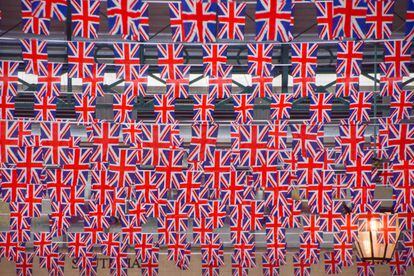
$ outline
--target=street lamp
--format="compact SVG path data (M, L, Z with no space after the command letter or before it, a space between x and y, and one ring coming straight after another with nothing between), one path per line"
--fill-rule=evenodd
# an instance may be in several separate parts
M393 257L394 252L396 248L400 234L400 231L397 224L392 233L389 232L387 226L384 227L382 219L376 218L372 218L366 226L366 227L358 232L358 238L356 242L357 253L362 260L370 262L386 262L390 261ZM384 236L380 239L380 235L394 235L395 238L391 239L387 237L385 239Z

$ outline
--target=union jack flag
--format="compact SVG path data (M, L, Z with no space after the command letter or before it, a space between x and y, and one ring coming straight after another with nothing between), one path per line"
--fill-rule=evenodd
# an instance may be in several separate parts
M33 263L34 258L34 254L32 253L20 251L18 251L16 258L16 274L19 275L32 275Z
M312 263L307 260L300 255L299 252L298 252L293 255L293 259L294 275L297 276L310 276L311 274L311 267Z
M14 164L16 168L21 168L24 172L24 179L23 181L27 184L42 184L44 166L43 165L43 149L39 147L26 146L22 147L15 146L11 146L7 158L6 163Z
M266 276L275 276L280 274L280 262L269 256L268 252L266 252L262 255L262 259L263 275Z
M300 257L308 262L308 263L313 264L317 264L319 261L320 251L319 242L316 241L311 238L311 233L307 232L305 232L300 235L300 242L299 251Z
M393 162L391 176L392 176L391 181L392 186L397 187L403 187L409 185L411 185L412 179L411 181L412 173L411 171L413 164L412 160L403 160L399 161Z
M123 142L130 145L135 148L140 149L141 145L141 143L142 127L141 129L142 123L140 122L133 122L135 123L125 124L122 127L122 132Z
M22 13L21 11L23 21L23 25L22 29L24 33L30 33L38 35L49 35L50 22L50 18L46 18L37 16L34 14L35 12L32 4L34 4L33 1L27 0L21 0L22 8Z
M260 150L257 156L258 160L256 161L256 165L252 166L253 178L253 183L254 183L252 188L257 188L271 186L277 186L285 180L285 175L280 171L278 171L278 155L277 151L271 150Z
M327 123L331 121L332 104L333 102L334 94L330 93L317 93L310 96L310 106L309 108L311 116L310 119L310 123Z
M262 76L267 72L271 72L272 62L273 44L248 44L248 74L258 76Z
M158 275L159 259L159 254L158 252L154 250L155 251L151 253L151 257L144 261L142 261L141 266L141 271L143 276L153 276Z
M357 156L355 160L349 162L346 167L346 177L345 182L349 184L351 188L358 189L362 189L371 187L372 175L372 162L373 152L362 152L361 156Z
M198 244L205 244L209 241L209 237L213 234L212 222L211 218L202 216L194 219L193 226L193 237L194 235L193 241Z
M266 68L265 72L263 72L263 75L257 76L252 76L252 80L251 93L252 97L257 98L271 98L273 94L272 88L273 76L272 72L273 70L273 66L270 66Z
M120 188L125 187L132 187L136 181L137 150L128 148L122 148L115 146L110 152L108 162L108 170L110 170L111 182L115 182L115 185Z
M414 1L412 0L410 1L408 1L407 11L406 15L405 32L405 38L403 38L407 41L412 41L414 37Z
M218 76L210 76L208 82L208 93L210 97L217 98L227 98L231 96L232 84L232 72L233 66L229 65L224 65L220 68Z
M84 231L89 233L90 232L92 236L91 242L95 245L98 241L99 232L103 232L104 228L109 228L109 218L104 212L104 207L105 199L102 199L102 195L98 198L93 191L97 187L93 187L93 189L91 188L91 200L88 205L88 216L85 216L84 227ZM91 184L97 183L94 181L99 181L103 189L106 185L106 171L100 171L98 172L92 171L91 176L92 176L91 180Z
M13 120L14 116L15 106L15 96L9 96L6 94L2 94L0 97L0 119L5 120Z
M49 230L55 238L61 236L66 233L69 228L71 223L70 220L70 216L68 213L68 205L65 203L53 201L51 201L51 213L48 215L49 219Z
M209 233L207 234L206 235L206 242L202 244L201 245L202 264L206 265L207 266L219 267L224 265L224 247L219 235L215 233Z
M194 101L193 117L193 121L198 122L214 122L214 111L215 107L214 102L215 102L215 98L208 95L202 94L204 95L192 95L192 97Z
M317 9L317 21L319 34L319 38L325 40L333 40L334 38L334 20L333 22L334 14L334 8L333 1L315 1L314 3Z
M356 257L356 261L357 269L358 276L374 276L375 274L375 266L372 262L363 260L357 255Z
M175 122L175 98L171 96L169 96L165 94L159 94L154 95L154 112L156 115L156 123L163 124L167 124Z
M84 217L85 215L84 209L85 205L85 190L86 184L82 184L84 185L73 186L67 187L63 189L63 202L64 202L68 205L67 208L67 213L69 216L80 217Z
M19 62L1 61L0 62L0 90L2 97L7 96L17 96L18 72L18 67L20 63Z
M25 147L33 145L32 124L31 122L27 122L22 120L16 120L14 121L0 121L0 135L2 143L0 143L0 157L5 159L0 159L2 163L6 162L7 158L7 154L10 147L15 146L24 148Z
M47 96L45 97L54 96L59 96L61 92L61 84L62 68L62 64L58 63L46 62L42 62L40 65L38 79L38 84L37 93L41 96Z
M266 235L267 249L266 254L278 263L282 265L286 263L286 230L283 224L284 219L276 216L268 216L266 223Z
M390 214L384 213L380 215L380 220L381 222L377 230L379 235L378 234L378 239L380 243L384 243L387 244L392 243L396 243L398 238L400 234L398 233L397 226L397 214Z
M108 8L107 12L108 20L108 24L110 28L110 35L122 35L123 39L128 39L141 41L145 41L149 39L149 25L148 10L149 4L141 0L110 0L108 3Z
M177 3L170 2L168 3L170 19L170 24L172 35L172 40L175 42L184 42L185 40L185 36L183 23L182 12L182 7L181 3L177 2Z
M100 0L75 0L70 2L71 4L71 8L72 30L72 35L82 37L84 38L93 39L98 37L98 33L100 21Z
M268 145L269 149L278 150L285 150L287 147L288 126L288 122L286 121L276 121L274 122L269 122L269 134L268 132L269 140Z
M240 125L238 128L238 132L240 139L238 144L239 156L235 161L235 165L238 166L247 167L256 166L258 160L257 156L260 151L266 151L269 138L268 137L269 130L269 126L265 125Z
M171 138L171 127L168 125L155 125L142 125L142 165L152 165L156 166L160 165L161 160L160 156L162 151L170 149L172 145Z
M125 86L124 93L132 93L135 97L142 96L146 96L147 87L148 81L148 73L149 65L143 65L132 68L133 80L129 81L125 81Z
M207 76L215 76L215 77L219 76L219 73L222 67L226 65L227 59L227 51L228 45L222 44L214 44L212 45L203 45L203 53L204 75Z
M207 156L207 160L202 164L203 170L205 174L205 186L211 189L211 196L216 199L219 198L220 183L220 179L223 173L229 172L231 167L231 153L226 150L217 149L217 147L214 151L213 156Z
M292 1L290 0L283 1L271 0L258 0L257 3L255 18L256 24L256 41L273 41L286 42L291 41L293 37L291 33L291 23Z
M29 215L29 210L27 210L27 205L23 203L18 203L14 202L9 204L10 212L9 226L9 230L15 232L17 236L17 242L22 243L28 242L30 239L31 223L32 219Z
M367 124L361 124L350 122L342 121L339 127L340 135L336 138L337 144L341 149L341 154L338 156L338 160L348 163L355 160L364 153L364 146L365 140L364 133L367 128Z
M374 94L373 92L365 91L358 91L360 92L355 92L351 93L350 98L349 111L350 109L349 118L349 122L369 122L370 120L370 116L369 111L371 110L372 102L372 101Z
M158 194L158 190L161 185L162 181L164 181L163 175L161 173L150 170L137 170L137 182L134 187L135 189L135 195L138 202L151 203L157 202Z
M90 42L78 41L73 42L68 42L68 61L69 65L68 72L69 76L73 78L84 78L88 76L88 71L92 71L91 67L95 64L94 53L95 43Z
M190 66L177 66L176 70L177 69L172 77L166 80L166 93L164 93L170 97L179 98L188 98L189 92L189 74Z
M317 214L328 211L332 208L332 199L334 179L334 175L333 171L321 170L323 171L316 172L316 182L308 184L306 188L306 192L308 199L308 204L312 213Z
M324 261L325 273L330 275L333 274L338 274L342 273L342 263L337 252L329 251L331 252L325 252L324 255Z
M36 1L32 1L33 15L39 18L56 19L62 22L66 20L67 8L67 2L64 0L40 0Z
M142 230L141 223L138 219L134 214L130 215L131 214L121 214L120 221L121 219L121 232L125 234L125 237L126 241L130 244L134 244L138 235L139 235Z
M106 70L106 64L91 64L93 65L87 67L86 70L85 75L82 79L82 88L83 92L82 95L85 97L103 97L105 94L104 87L103 87L105 68Z
M73 176L73 180L72 185L76 186L79 185L86 185L88 177L88 172L90 169L90 159L92 152L92 148L82 148L78 147L68 148L64 147L61 154L62 162L61 168L70 171Z
M245 21L245 17L246 3L238 3L232 0L221 0L218 4L218 12L217 19L218 25L217 38L219 39L240 40L244 40Z
M49 164L62 164L61 149L65 147L73 147L75 144L74 138L71 135L71 125L66 123L56 122L42 122L40 125L41 134L40 137L40 144L44 149L44 163Z
M391 275L404 275L407 273L409 256L410 252L406 249L399 249L401 250L396 250L391 261L389 262L389 266Z
M93 245L90 241L90 237L91 239L90 233L70 233L69 231L68 236L68 246L69 252L68 256L72 258L79 258L83 256L86 256L90 251L91 253Z
M316 86L315 84L316 74L317 60L318 44L310 43L296 43L291 45L292 53L291 61L292 65L291 73L293 77L293 93L295 98L300 97L306 97L315 93Z
M181 149L172 149L170 150L165 150L161 151L159 158L159 165L155 170L161 174L162 174L162 179L158 183L159 198L164 198L167 196L168 192L171 188L178 188L180 183L182 182L183 174L183 161L184 151Z
M95 253L87 252L86 254L74 259L74 264L78 267L80 275L97 275L97 266L98 262L97 260L97 256Z
M45 182L47 189L47 193L53 202L60 203L67 203L64 197L64 192L65 188L69 188L70 187L73 176L70 171L59 169L48 169L46 172Z
M94 122L95 118L96 102L96 97L90 96L85 97L80 94L76 93L73 94L75 101L75 106L74 106L76 117L76 121L79 122L90 122L90 123Z
M186 200L185 194L181 193L176 200L167 200L167 204L163 205L164 213L166 214L164 219L167 224L168 230L172 232L184 232L188 230L189 215L189 206Z
M47 62L48 60L47 45L47 41L42 41L35 39L23 39L21 41L22 53L22 57L25 64L26 65L25 70L26 73L31 74L39 75L40 69L40 64L43 62Z
M345 267L350 266L353 264L353 257L352 259L353 251L353 245L352 243L348 241L346 233L340 232L333 234L334 238L334 248L333 252L338 255L338 257L340 261Z
M34 106L33 104L34 114L35 120L42 121L54 121L56 116L57 102L57 97L53 96L45 97L41 97L40 95L34 94Z
M125 93L125 92L121 94L113 94L113 106L114 118L114 122L119 123L128 123L132 122L132 113L134 108L135 100L135 96L131 93Z
M342 214L344 211L344 207L343 202L337 200L333 200L332 203L331 208L330 208L324 212L321 212L319 215L318 224L320 228L321 231L326 232L336 232L340 231L343 222L343 218Z
M359 77L361 73L361 64L363 57L363 42L349 41L338 43L337 63L336 74L337 72L336 89L336 97L342 97L340 96L348 97L352 93L357 93L359 90Z
M253 234L246 232L248 233L243 234L241 240L237 241L233 243L234 251L232 255L232 263L236 263L241 265L243 267L252 267L252 268L256 267L256 252L254 236Z
M184 39L185 42L214 42L216 39L217 30L216 24L217 2L190 0L181 0L182 9L181 16L185 36Z
M114 43L114 52L115 56L114 61L115 64L118 69L117 74L117 78L121 78L127 81L133 80L133 72L141 63L140 59L141 49L139 44L127 43Z
M102 255L103 254L107 256L116 256L120 250L122 248L125 241L125 234L117 232L118 233L111 232L109 233L100 233L99 236L99 240L101 244L102 251Z
M393 21L394 15L394 8L395 0L368 0L367 3L368 10L366 18L366 22L367 32L366 37L376 39L388 39L391 37L392 31L391 29Z
M270 116L271 120L285 120L290 118L290 111L293 105L293 95L291 94L273 94L271 100L272 98L272 101L270 105L271 109L271 114Z
M236 117L235 122L241 124L251 123L253 120L253 112L254 102L255 98L251 95L247 94L239 94L235 95L232 95L232 96L234 103L234 112L236 113Z
M387 149L387 153L391 161L398 160L409 160L414 158L414 124L404 123L394 124L390 122L387 124L388 136Z
M239 204L243 201L246 188L246 181L247 173L244 171L231 171L228 173L223 173L220 184L221 187L220 192L220 197L224 204Z
M402 77L406 77L410 75L410 70L409 72L408 66L411 61L411 49L412 43L411 41L397 40L384 41L384 62L383 67L386 68L385 71L386 72L385 76L395 78Z
M396 90L402 90L403 86L403 78L402 76L398 76L394 77L394 66L390 65L385 65L385 63L380 63L380 95L383 96L392 96Z
M411 111L413 107L414 92L412 91L405 90L401 90L399 91L394 91L397 92L393 94L391 98L390 109L390 113L389 117L391 121L397 123L401 121L402 120L411 118L410 117Z
M187 235L185 232L184 234L180 233L171 233L169 234L170 238L168 245L167 243L168 253L168 260L174 261L174 262L179 269L183 270L187 270L189 266L191 253L191 245L187 240Z
M158 64L160 69L161 77L164 78L169 79L174 77L176 73L178 66L184 64L183 51L183 44L157 44L158 54Z
M394 207L396 210L403 211L406 209L412 208L412 205L414 201L414 189L412 179L413 175L406 170L412 171L414 167L412 160L409 161L401 161L393 166L393 170L395 166L395 170L393 176L393 193L395 198Z
M303 156L304 157L316 157L320 151L324 148L322 140L323 136L323 126L320 124L307 124L295 125L290 125L292 134L292 147L294 152Z
M333 22L334 26L334 37L344 37L351 38L364 39L366 34L366 26L367 6L367 2L363 0L353 0L349 1L345 0L334 0L333 6L334 12Z
M2 231L4 232L0 232L0 255L1 257L5 257L8 261L16 261L18 251L17 251L20 244L17 239L17 233L14 231Z
M229 213L230 234L235 236L236 237L232 237L236 243L237 242L243 239L243 233L249 230L249 222L250 216L248 208L248 204L244 201L243 201L239 204L235 205L231 205L230 204L228 213Z
M122 125L108 122L101 122L92 124L93 135L92 141L95 147L95 148L91 157L91 162L107 162L109 159L109 155L110 151L114 146L118 145L120 141L120 136L121 126Z
M217 124L205 122L197 123L192 125L192 132L191 143L188 158L188 162L204 162L208 160L208 156L212 157L213 155L217 140L219 126Z
M323 169L324 163L325 151L319 151L314 157L308 156L310 157L304 157L300 154L298 155L297 164L296 175L298 185L316 184L318 181L317 177L318 173L322 173L321 170Z
M27 185L24 182L24 171L17 169L5 168L2 172L1 178L2 182L0 185L1 189L2 200L7 203L18 202L24 202Z

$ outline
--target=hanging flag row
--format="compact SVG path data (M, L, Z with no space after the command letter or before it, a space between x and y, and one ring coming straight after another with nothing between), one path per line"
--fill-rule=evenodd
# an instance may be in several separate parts
M293 11L296 5L302 5L304 1L316 9L316 20L319 31L319 37L326 40L350 38L361 39L389 39L392 34L395 0L361 0L303 1L299 4L291 0L257 0L254 22L256 26L255 37L256 41L270 41L287 42L293 40L292 32L294 28L295 20ZM182 0L168 2L172 39L176 42L214 42L218 40L244 40L246 20L246 2L231 0ZM74 37L97 38L99 31L101 7L101 0L72 0L69 8L66 2L61 0L39 1L21 0L22 6L23 32L41 35L49 35L51 20L65 21L70 8L72 32ZM150 3L143 0L107 0L107 16L109 34L120 36L124 39L136 41L146 41L150 39L149 27L150 23L149 12ZM405 40L411 41L414 37L414 0L407 0L405 19Z
M68 42L68 77L73 78L81 78L84 85L83 93L92 96L100 96L104 95L103 82L106 64L97 63L95 57L95 42ZM403 78L410 76L410 67L412 56L412 42L401 40L390 40L382 43L384 47L383 61L379 63L380 91L382 96L391 96L403 88ZM25 67L25 73L39 75L38 84L45 84L40 94L44 96L59 96L60 78L62 74L62 63L49 62L46 41L34 39L21 39L22 57ZM189 97L189 76L191 65L185 64L184 46L173 44L157 44L158 58L157 66L161 78L166 84L166 94L178 98ZM149 65L141 62L142 47L135 43L114 43L113 49L116 78L125 82L125 91L130 91L134 95L145 96ZM293 98L313 96L317 92L316 81L318 58L318 43L295 43L290 46L291 54L291 63L282 66L290 66L290 74L293 79ZM364 43L356 41L339 42L337 46L336 82L335 97L348 97L359 91L359 81L364 53ZM271 98L274 94L272 87L277 64L272 61L274 44L248 44L247 71L252 77L251 94L255 97L267 97ZM216 44L214 45L203 45L203 75L209 78L209 95L214 98L223 98L231 96L232 65L227 64L227 44ZM7 87L9 91L3 90L8 96L15 96L16 90L13 85L17 75L18 63L10 61L3 61L1 70L3 87ZM8 87L5 82L9 83Z

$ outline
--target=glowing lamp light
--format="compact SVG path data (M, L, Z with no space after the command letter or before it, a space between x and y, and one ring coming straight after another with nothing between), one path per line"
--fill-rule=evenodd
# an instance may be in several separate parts
M398 241L400 235L400 231L397 224L392 234L396 238L390 239L379 238L382 236L380 235L390 235L390 233L387 233L380 219L371 219L364 229L360 229L358 233L358 238L356 242L356 246L357 252L360 258L365 261L374 263L375 262L387 262L392 260Z

